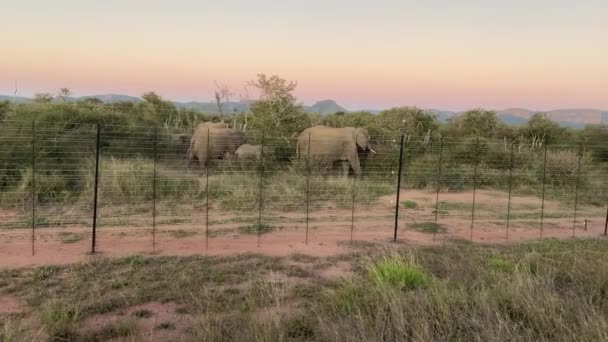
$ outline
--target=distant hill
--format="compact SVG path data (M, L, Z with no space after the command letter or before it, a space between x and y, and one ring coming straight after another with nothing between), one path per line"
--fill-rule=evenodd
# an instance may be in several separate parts
M5 95L0 95L0 101L9 101L13 102L14 101L18 103L25 103L31 101L31 99L30 98L22 97L17 97Z
M528 119L518 116L510 114L506 114L502 113L504 114L497 114L499 120L500 120L507 124L516 126L525 124L528 120Z
M96 98L106 103L125 102L138 102L143 101L141 98L127 95L117 94L105 94L101 95L85 96L76 98L76 100L83 100L89 98Z
M323 100L317 102L311 106L304 106L303 109L307 112L314 113L318 113L322 115L330 114L338 112L349 112L345 108L339 105L333 100Z
M606 118L603 111L594 109L559 109L557 110L545 111L544 113L552 120L559 123L564 126L575 127L581 127L587 124L601 124ZM527 109L515 108L512 108L498 111L498 115L509 115L513 117L519 117L527 120L533 115L539 111L532 111Z
M545 112L547 117L564 127L573 127L580 128L587 124L608 124L608 111L592 109L559 109ZM539 111L520 108L511 108L497 111L497 115L500 120L508 124L515 125L520 125L525 124L530 117ZM348 112L348 110L338 104L334 101L329 99L316 102L312 105L303 105L304 111L311 113L317 113L324 115L339 112ZM138 102L143 101L141 98L133 96L121 94L102 94L98 95L75 97L69 97L65 100L70 102L83 100L89 98L96 98L106 103L125 102ZM210 113L218 113L216 102L200 102L196 101L184 102L173 101L177 108L197 110ZM250 110L251 101L241 101L239 102L229 102L224 104L224 113L238 113L245 112ZM439 109L428 109L428 111L434 113L440 122L445 122L449 119L458 116L461 112L441 110ZM0 95L0 101L16 101L20 103L25 103L33 100L31 98L23 97L16 97L5 95ZM377 114L382 110L365 110L373 114Z

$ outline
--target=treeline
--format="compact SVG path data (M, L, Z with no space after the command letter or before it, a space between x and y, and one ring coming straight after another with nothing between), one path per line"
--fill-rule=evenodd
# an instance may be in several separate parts
M598 204L608 202L606 187L608 171L608 127L600 125L589 125L583 129L563 128L539 112L522 126L512 126L500 121L495 112L479 109L468 111L445 122L440 122L434 113L412 107L393 108L377 114L366 112L353 112L324 115L306 113L293 95L296 84L274 76L261 75L249 84L259 90L260 96L247 113L228 113L223 110L223 93L216 93L219 113L213 114L178 108L153 92L142 95L143 101L106 103L94 98L71 103L49 96L37 96L34 101L27 103L0 102L0 188L5 194L12 191L24 191L30 186L32 158L31 141L35 130L36 146L35 156L38 160L39 190L63 198L88 186L88 180L77 171L92 170L90 157L94 149L95 125L103 125L102 145L106 158L149 160L155 126L162 132L157 136L159 147L179 160L184 158L190 133L199 121L224 121L236 128L246 130L251 143L261 142L261 135L265 136L265 143L274 146L275 161L288 166L295 157L295 139L305 128L315 125L363 127L368 129L373 147L379 152L368 160L363 167L365 177L375 177L380 181L392 181L398 157L400 135L405 138L405 185L418 188L440 186L449 190L462 190L471 186L472 174L477 172L477 186L504 189L511 185L534 192L542 189L541 184L548 184L556 191L572 191L576 185L584 192L583 199ZM438 179L437 170L440 158L443 163L443 174Z

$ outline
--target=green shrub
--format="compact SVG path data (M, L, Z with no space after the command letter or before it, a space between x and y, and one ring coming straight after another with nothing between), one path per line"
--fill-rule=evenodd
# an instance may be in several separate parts
M404 208L409 209L416 209L418 206L416 201L411 200L407 200L403 202L401 202L401 203Z
M368 268L369 279L377 286L382 286L397 287L409 289L414 289L427 287L430 283L431 279L427 273L419 266L411 262L405 262L402 257L395 255L384 258L371 264Z

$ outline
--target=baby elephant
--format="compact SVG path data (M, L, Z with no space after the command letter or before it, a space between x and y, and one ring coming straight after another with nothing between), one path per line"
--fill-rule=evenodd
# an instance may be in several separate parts
M262 146L260 145L242 144L235 152L235 157L236 161L244 163L260 161L262 154ZM267 157L270 151L269 151L268 147L264 147L264 152L265 158Z

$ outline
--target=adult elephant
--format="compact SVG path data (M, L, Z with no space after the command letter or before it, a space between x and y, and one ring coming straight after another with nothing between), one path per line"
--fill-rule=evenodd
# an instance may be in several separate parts
M330 166L337 161L341 161L344 177L348 176L350 169L352 169L356 177L361 177L361 166L360 153L376 153L371 147L369 143L369 136L366 128L355 128L351 127L339 128L335 128L323 126L315 126L305 130L299 135L297 143L297 153L298 159L304 159L310 157L311 160Z
M223 159L227 154L231 155L234 154L238 147L242 145L244 141L244 134L240 131L230 128L226 123L214 123L206 122L198 125L190 141L190 146L187 153L188 163L189 167L194 161L198 161L201 166L206 170L211 160Z

